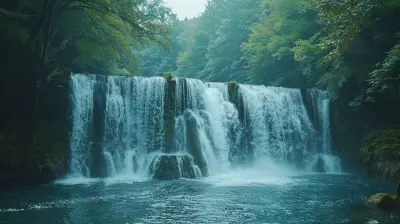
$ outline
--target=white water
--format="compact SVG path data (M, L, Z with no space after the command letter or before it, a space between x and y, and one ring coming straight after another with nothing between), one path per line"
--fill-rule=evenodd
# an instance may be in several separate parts
M250 166L263 172L269 169L264 167L290 167L296 170L311 171L321 158L326 172L340 172L340 159L331 155L331 144L329 116L329 98L326 92L314 89L309 91L313 102L314 117L310 117L304 104L300 90L274 87L239 85L239 95L244 101L244 118L240 121L238 109L229 101L228 86L223 83L204 83L199 80L177 78L175 94L175 121L173 145L171 149L165 145L164 113L167 83L164 78L158 77L151 78L87 76L78 74L73 76L71 89L73 112L73 126L71 138L71 153L70 176L79 177L92 177L91 173L93 133L102 134L100 154L104 161L102 165L106 176L114 178L135 176L148 177L149 166L156 157L166 153L190 154L194 157L196 173L211 176L227 174L235 167ZM97 97L104 97L103 119L104 133L93 130L93 117L102 111L93 111L93 100ZM95 86L101 84L107 87L102 92L94 91ZM251 164L242 161L244 157L250 158ZM266 164L269 166L256 166L256 164Z
M101 83L107 86L106 92L101 92L97 94L104 94L106 101L104 112L104 130L102 146L102 154L106 164L107 176L129 175L133 175L140 172L135 169L135 164L145 164L144 157L148 152L163 151L164 131L163 125L164 93L165 80L162 78L149 78L145 79L139 78L108 77L96 80L96 76L88 76L76 74L72 78L73 114L73 127L71 141L71 153L70 176L79 176L90 177L90 155L91 147L91 132L99 130L91 130L93 125L93 103L94 93L94 85ZM143 168L141 165L136 167Z
M311 143L314 132L312 125L308 117L307 112L302 102L300 90L275 87L256 86L240 85L240 93L243 97L247 125L250 130L253 137L251 144L256 158L272 157L277 162L285 162L294 163L300 159L311 155L315 153L315 149L311 145Z
M93 99L94 83L93 76L78 76L74 75L76 76L72 76L71 86L72 92L71 99L72 97L72 134L70 138L71 157L70 172L73 176L90 176L90 170L87 165L86 161L90 155L88 150L89 146L89 141L88 134L90 131L90 127L93 117L92 111L93 109Z

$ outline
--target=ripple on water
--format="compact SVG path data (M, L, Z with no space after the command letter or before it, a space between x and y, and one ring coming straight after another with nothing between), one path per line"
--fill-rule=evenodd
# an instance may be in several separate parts
M81 184L68 186L62 185L52 185L21 189L14 192L0 195L1 220L10 223L26 223L31 219L33 224L40 223L55 223L62 217L68 223L208 223L323 223L379 223L398 224L399 218L397 214L385 214L368 210L362 204L365 196L373 194L377 189L387 192L391 190L386 182L373 183L366 180L358 180L354 176L322 175L312 175L280 176L264 175L260 172L256 175L249 175L243 173L212 177L196 180L156 181L125 183L107 185L102 182L86 185Z

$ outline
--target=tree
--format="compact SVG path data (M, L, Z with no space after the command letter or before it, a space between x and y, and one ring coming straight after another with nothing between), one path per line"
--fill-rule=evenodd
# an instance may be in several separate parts
M177 61L181 47L178 42L177 39L185 29L187 21L176 21L170 28L172 33L171 38L173 40L169 51L167 51L162 47L153 45L140 51L139 57L141 62L139 74L143 76L150 76L161 75L167 72L174 73L177 69Z
M133 74L137 68L138 61L135 57L133 50L150 43L156 43L166 48L170 44L168 24L176 19L169 8L165 7L162 0L154 0L150 1L142 0L45 0L33 0L29 1L22 0L18 1L5 1L0 9L0 26L5 30L15 30L2 37L2 48L11 54L1 69L8 76L21 76L19 83L27 96L24 98L26 118L29 129L33 128L39 105L39 91L42 84L52 77L63 74L71 69L77 72L83 71L90 72L101 72L107 74ZM29 133L35 133L31 129Z
M295 45L295 40L309 38L317 28L315 21L315 13L310 7L309 1L303 0L284 0L280 1L272 0L263 0L263 11L259 23L254 24L251 29L251 34L247 42L243 44L242 48L243 54L243 59L246 63L247 72L249 77L253 83L261 83L271 85L281 85L293 87L302 86L303 79L299 68L295 62L292 50Z
M177 72L180 76L200 78L207 81L229 81L233 79L240 81L245 81L244 69L241 57L240 46L242 42L246 40L249 33L249 27L255 20L259 11L259 0L247 0L243 1L235 0L231 1L221 0L214 0L208 2L205 12L199 17L188 21L185 29L178 39L182 50L179 54L177 65L178 69Z
M20 20L20 27L26 27L30 30L27 38L22 44L27 45L34 56L34 66L39 71L45 70L45 64L55 59L65 48L66 44L71 44L75 49L76 55L73 61L79 68L87 70L94 63L98 65L103 57L111 58L117 64L130 72L135 70L135 60L126 60L120 64L122 56L126 58L134 58L133 49L149 43L155 42L165 47L169 45L169 30L165 25L172 21L173 16L169 8L165 7L162 0L152 1L137 1L127 0L123 1L109 0L37 0L33 1L19 1L17 9L14 13L1 8L1 15L7 19ZM42 82L45 77L38 77L38 81ZM47 72L37 72L42 75ZM103 60L109 62L111 60Z
M214 31L210 32L210 40L207 49L206 57L207 62L202 72L202 76L211 81L222 81L227 82L231 80L241 81L242 82L246 80L244 68L244 64L241 59L241 43L247 40L250 30L249 28L257 18L259 11L260 0L248 0L242 1L234 0L232 1L223 1L217 5L218 1L215 1L215 10L222 13L214 13L213 21L217 24ZM205 20L211 19L208 17L203 19Z

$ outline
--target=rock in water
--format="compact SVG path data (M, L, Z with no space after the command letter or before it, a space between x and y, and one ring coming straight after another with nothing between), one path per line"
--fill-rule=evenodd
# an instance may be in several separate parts
M324 158L318 157L317 161L313 167L312 171L315 172L319 172L321 173L326 172L325 167L325 163L323 159Z
M400 180L397 185L397 186L396 190L397 196L400 196Z
M152 175L153 179L164 180L172 180L182 178L196 178L197 176L196 167L193 162L193 158L189 155L162 155L154 157L154 158L150 165L150 170L149 170Z
M365 203L365 204L369 206L376 207L383 210L395 210L400 211L400 197L396 195L391 195L384 193L379 193L370 197Z

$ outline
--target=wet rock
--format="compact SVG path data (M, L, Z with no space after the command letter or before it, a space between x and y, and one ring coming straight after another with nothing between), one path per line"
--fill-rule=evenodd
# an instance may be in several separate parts
M191 111L186 111L184 115L186 123L186 132L188 145L188 149L189 153L193 156L194 162L200 169L202 174L202 176L208 176L209 172L208 170L208 166L203 151L203 146L200 138L199 129L199 122L200 122Z
M397 196L400 196L400 180L397 185L397 186L396 190Z
M166 78L167 81L165 85L164 111L163 117L164 119L164 134L165 132L164 141L164 147L165 153L174 153L173 140L174 136L175 118L175 108L176 84L176 80L172 80L172 77L169 79Z
M391 195L384 193L380 193L376 194L367 199L367 200L365 203L366 205L371 207L375 207L379 209L386 210L393 210L400 211L400 197L396 195Z
M91 177L96 178L105 177L108 175L106 167L106 160L103 153L102 149L105 126L104 122L105 118L106 96L107 88L104 76L100 76L96 78L102 82L96 82L94 87L93 100L93 127L90 131L90 135L92 136L93 143L87 147L91 147L89 165L90 163L90 173Z
M313 167L312 170L314 172L318 172L323 173L321 172L326 172L325 167L325 163L324 161L320 156L317 160L317 161Z
M153 160L150 165L149 171L153 174L153 179L162 180L171 180L183 178L196 178L199 172L196 171L196 167L193 162L193 158L189 155L159 155L161 156L156 156Z

